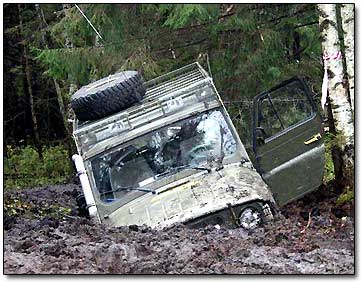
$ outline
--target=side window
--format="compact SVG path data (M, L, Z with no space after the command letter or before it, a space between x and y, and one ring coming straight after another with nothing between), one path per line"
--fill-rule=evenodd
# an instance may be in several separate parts
M258 127L262 128L266 138L273 136L281 131L306 119L313 114L313 108L306 94L303 86L299 80L295 80L290 83L262 96L258 102Z

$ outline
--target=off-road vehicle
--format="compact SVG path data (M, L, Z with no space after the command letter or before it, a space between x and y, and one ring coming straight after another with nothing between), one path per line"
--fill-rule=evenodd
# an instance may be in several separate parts
M255 97L253 104L253 165L209 74L197 62L144 83L137 72L121 72L82 88L73 96L72 105L78 118L74 124L74 136L79 155L72 156L82 183L85 200L90 216L101 222L115 226L132 225L147 225L153 227L162 227L177 223L184 223L191 226L208 225L236 225L249 229L271 219L277 214L278 206L283 205L318 187L322 182L324 163L324 152L322 120L307 84L300 78L293 78Z

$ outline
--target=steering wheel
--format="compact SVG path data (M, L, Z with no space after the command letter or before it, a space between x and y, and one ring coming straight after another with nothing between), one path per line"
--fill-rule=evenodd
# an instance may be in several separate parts
M199 157L203 157L200 154L201 152L208 151L211 149L211 145L207 144L200 144L191 149L187 154L187 158L192 159L190 160L195 159Z

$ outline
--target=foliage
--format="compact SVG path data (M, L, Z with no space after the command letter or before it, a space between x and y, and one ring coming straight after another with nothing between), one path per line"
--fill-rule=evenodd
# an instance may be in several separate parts
M87 14L94 25L102 36L103 40L96 36L93 30L74 6L68 9L64 12L65 16L51 27L50 33L51 37L59 46L59 48L47 49L35 49L33 50L37 60L44 64L48 69L45 74L58 79L81 86L110 74L127 69L135 69L140 71L147 77L153 77L158 74L158 67L154 60L150 55L149 48L144 39L126 38L130 29L125 23L128 16L127 9L123 9L115 10L112 5L82 5L83 11ZM68 41L69 46L65 46Z
M313 83L319 82L321 67L318 58L320 47L318 40L318 29L316 25L299 26L306 20L318 18L312 6L294 5L257 5L173 4L147 5L113 5L109 4L95 5L80 5L105 40L99 40L89 25L74 6L61 12L63 17L49 28L51 38L59 48L36 50L37 59L47 66L47 75L78 85L82 85L111 73L128 68L139 70L149 79L161 73L189 63L196 60L201 53L209 53L211 66L216 84L225 94L227 99L235 97L250 97L280 81L296 74L309 76ZM298 56L298 60L293 59L293 46L296 32L298 36L298 43L303 50ZM291 14L276 24L272 20L279 17L281 13ZM71 47L65 45L71 41ZM295 12L299 16L292 16ZM239 87L242 82L243 88Z
M163 25L176 29L177 28L184 27L188 25L192 25L201 23L206 21L206 22L216 18L217 14L217 6L208 4L209 5L195 4L176 4L178 5L170 4L165 5L161 5L160 12L167 14L167 18Z
M354 189L349 187L347 187L345 191L339 196L336 202L337 205L342 205L346 203L350 202L354 200Z
M328 182L335 179L335 173L333 161L332 157L334 149L339 148L345 144L345 140L343 136L338 132L334 134L330 132L325 134L324 140L326 155L325 153L326 160L324 178L324 182ZM346 184L344 185L347 189L349 187L354 188L354 164L350 164L345 167L344 174L344 178L343 182Z
M49 217L60 218L66 215L71 215L71 209L69 208L60 206L56 204L48 204L47 202L43 202L40 206L38 203L29 202L22 199L13 195L14 196L9 196L5 199L4 204L4 214L8 216L12 216L17 217L21 216L23 217L32 218L37 217L35 218Z
M70 163L66 149L62 146L56 146L43 149L43 160L40 159L36 150L32 147L28 146L21 148L14 148L8 145L6 150L8 156L4 158L4 173L5 189L18 189L24 187L29 187L40 186L65 182L70 177L73 170Z
M30 46L33 65L41 63L45 78L58 80L62 88L64 101L69 102L69 85L74 84L79 87L118 71L131 69L140 71L146 80L198 60L205 66L205 54L208 54L213 79L243 141L249 151L251 144L251 100L255 95L292 76L305 76L315 92L320 93L322 70L320 58L321 50L318 25L318 16L314 4L78 4L105 40L99 38L74 5L44 4L39 5L44 14L44 20L40 21L34 4L26 4L23 10L26 43ZM11 173L6 183L8 187L46 183L51 180L57 182L69 175L70 169L65 172L58 172L61 167L45 153L44 163L40 162L34 150L30 148L17 149L6 161L7 170ZM20 95L24 89L20 66L8 68L15 72L16 92ZM330 153L327 148L326 181L334 177ZM13 178L18 174L34 174L34 180ZM5 31L6 36L16 33L16 27L7 25ZM45 174L45 166L51 167L51 176ZM39 110L43 104L45 100L39 100ZM61 152L58 147L50 155ZM62 155L58 159L64 161L67 157ZM46 39L47 47L42 42L42 38ZM14 98L9 98L9 106Z

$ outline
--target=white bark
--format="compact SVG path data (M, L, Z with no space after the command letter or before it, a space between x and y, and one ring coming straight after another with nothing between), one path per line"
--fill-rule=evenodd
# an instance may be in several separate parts
M328 86L329 96L335 128L339 137L339 146L341 150L344 166L350 166L349 162L354 162L350 155L353 154L354 144L354 129L352 109L348 99L348 91L343 82L344 71L342 59L334 60L333 59L323 62L327 65L329 76ZM318 4L319 16L319 23L321 31L322 49L324 54L333 55L340 51L340 43L338 34L337 23L336 4Z
M354 111L354 4L341 4L341 13L342 25L345 49L345 55L347 71L348 79L349 91L351 103L352 110Z

